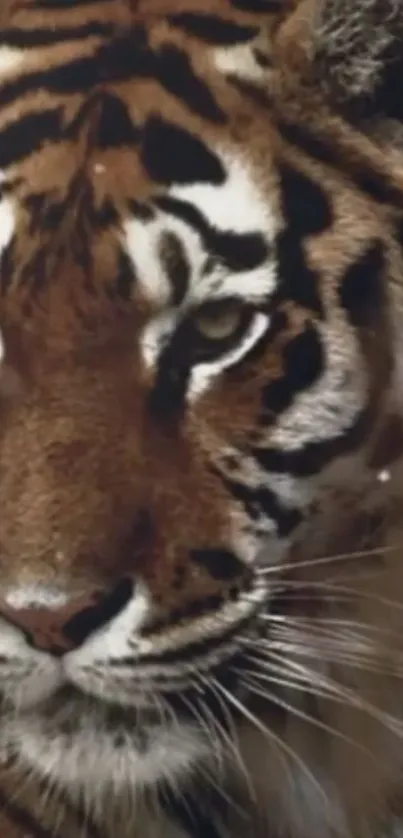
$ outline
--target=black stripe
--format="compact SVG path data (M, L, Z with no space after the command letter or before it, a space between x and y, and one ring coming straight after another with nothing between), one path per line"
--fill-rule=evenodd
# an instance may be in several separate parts
M254 448L253 455L262 467L272 472L286 473L302 477L309 477L321 471L325 465L333 459L348 453L353 450L363 442L370 426L370 411L366 408L358 416L353 425L342 434L328 441L312 442L297 450L287 451L272 448L260 449Z
M317 133L313 133L305 126L299 125L280 119L276 123L278 129L286 141L322 163L342 170L351 180L356 187L378 203L389 203L403 209L403 191L389 182L386 175L376 171L355 159L347 159L340 149L329 145L324 138L319 137Z
M304 238L322 233L330 227L333 221L333 215L329 199L317 182L294 167L283 162L279 164L282 210L286 227L278 236L276 241L279 270L279 293L281 298L290 299L322 316L324 312L320 292L320 278L318 272L309 267L304 250Z
M241 272L255 269L268 259L269 254L267 244L260 232L242 233L235 233L228 231L220 231L212 226L204 217L191 203L167 196L161 196L154 201L162 210L179 218L196 230L202 238L207 251L227 266L232 272Z
M229 493L244 506L245 512L251 520L258 521L263 516L273 521L276 527L278 536L285 538L296 528L301 521L302 515L298 509L284 506L272 490L262 486L254 488L233 479L221 473L219 469L215 468L213 470L223 483Z
M30 73L15 81L3 84L0 90L0 107L4 106L24 95L38 89L44 88L54 93L70 94L90 91L102 82L101 64L98 53L96 56L76 59L58 66ZM106 74L105 82L117 80L119 76L118 72ZM126 71L122 73L122 78L131 77L134 73L127 66Z
M117 38L110 44L103 45L91 56L79 58L55 67L37 71L2 85L0 93L0 106L5 106L19 97L41 87L55 93L67 94L86 93L95 89L99 85L136 78L155 78L165 89L184 103L190 110L215 123L225 123L228 119L215 100L207 84L194 73L188 57L174 46L162 46L158 52L154 53L149 49L144 28L139 26L132 29L128 35Z
M150 177L161 183L169 185L173 183L185 184L197 182L205 182L220 185L226 180L226 173L220 160L208 147L205 142L185 129L154 115L147 122L144 128L142 141L141 156L142 162Z
M219 633L202 639L193 641L182 647L166 650L162 652L148 653L137 658L130 656L119 660L119 665L130 664L133 670L140 669L145 665L158 663L162 664L175 663L181 663L195 660L199 657L206 655L212 648L217 650L222 646L226 645L233 638L237 638L242 632L254 619L259 606L256 604L256 608L248 615L234 624L227 627L221 626L221 628L217 627ZM213 602L213 611L217 611L217 606L222 603L222 597L214 597L205 598ZM166 676L162 676L162 684L165 677Z
M127 255L122 251L120 250L118 260L118 270L113 282L113 289L119 298L126 301L132 300L133 296L133 289L136 279L135 270L133 264Z
M224 838L215 821L218 820L222 821L222 811L219 815L215 813L213 806L211 807L202 802L196 802L195 796L183 793L179 797L175 797L167 791L166 791L161 799L161 804L164 811L168 817L173 819L189 838Z
M234 8L247 12L258 13L277 13L284 10L285 0L229 0Z
M98 229L104 229L109 227L114 223L119 223L119 216L111 198L105 197L103 201L96 206L93 205L88 208L88 215L92 224ZM132 265L132 272L134 275L134 268Z
M257 35L258 31L256 27L238 24L231 20L205 13L200 13L185 12L171 15L167 18L171 24L182 29L187 33L209 43L217 45L228 45L250 40Z
M321 278L319 272L308 265L301 239L291 224L284 229L278 236L276 240L276 246L278 270L278 295L281 300L290 300L322 317L324 316L324 309L319 291Z
M15 236L12 240L2 252L0 256L0 293L4 295L12 281L15 269Z
M148 204L144 202L141 202L135 199L131 199L128 204L130 212L139 220L145 224L154 220L155 216L155 210Z
M260 85L241 78L232 72L226 74L227 81L244 97L249 99L260 108L263 108L267 118L268 111L271 111L273 106L273 101L268 90Z
M46 281L48 274L47 266L49 255L49 249L46 242L45 244L41 245L34 251L34 255L24 264L19 273L19 278L22 285L26 283L30 285L32 288L37 290L42 287Z
M168 629L185 621L197 619L219 609L224 604L225 598L223 595L216 594L206 596L201 600L195 600L182 607L170 610L169 615L161 618L150 620L142 630L142 637L148 637L156 633L165 633ZM133 657L114 660L112 665L115 669L126 665L130 662L135 664L137 660Z
M273 61L272 57L268 54L264 52L256 46L253 50L253 55L255 59L257 64L263 69L265 69L273 66Z
M206 571L215 580L228 582L233 581L241 576L245 573L245 567L236 555L232 552L222 548L216 548L214 549L195 549L190 551L191 560L195 562Z
M358 259L348 267L341 281L340 292L340 303L346 311L351 324L357 327L364 326L371 326L375 318L381 316L384 309L386 294L386 281L385 274L386 262L384 245L380 240L371 244Z
M333 214L330 200L318 182L290 164L285 162L280 162L278 167L280 178L284 218L293 228L294 232L300 236L308 236L322 233L330 227L333 221Z
M152 390L149 395L147 406L151 416L160 422L169 424L171 434L173 432L172 423L179 421L185 406L185 400L190 374L189 363L181 367L162 352L159 359L157 376Z
M41 110L37 113L27 114L5 128L0 133L0 168L5 168L22 160L40 149L47 141L59 139L63 127L62 116L62 107Z
M129 113L127 105L117 96L110 93L104 93L99 99L99 109L97 124L94 130L95 139L97 147L101 149L106 149L124 146L132 147L140 141L141 131L139 127L135 125Z
M285 346L283 353L283 373L279 378L270 382L263 388L261 401L263 413L263 417L269 421L273 421L274 417L288 408L297 394L313 385L317 380L323 371L324 365L324 354L319 336L314 326L309 324L302 333L298 335Z
M164 273L168 280L171 286L171 302L174 307L178 307L183 301L188 291L191 275L191 266L188 261L185 249L179 237L171 231L166 231L161 236L158 247L158 254Z
M226 113L219 106L207 84L198 77L192 67L188 56L172 45L166 45L161 47L155 58L155 66L154 75L163 87L186 104L189 109L210 121L219 124L225 124L228 120Z
M399 54L398 60L385 60L385 66L383 74L382 82L374 97L375 101L372 104L371 116L374 112L381 113L391 119L395 119L401 122L403 121L403 104L401 92L401 82L403 75L403 56L401 50L401 35L396 42L398 46Z
M56 230L60 223L66 211L66 206L64 201L53 201L47 193L31 193L26 198L24 202L26 208L30 215L29 222L29 231L32 235L39 230L46 231Z
M188 347L181 337L179 330L171 339L167 346L163 348L159 356L157 373L153 387L149 394L148 401L148 410L155 419L169 427L170 433L174 434L176 425L185 409L185 400L191 369L191 361Z
M100 5L103 3L111 2L111 0L36 0L35 5L35 9L50 9L60 11L62 11L71 7L76 8L82 6L86 6L95 4Z
M41 27L30 29L25 29L21 27L15 28L5 28L0 31L0 44L16 47L43 46L60 42L72 41L85 39L92 36L101 36L110 35L115 29L108 23L104 23L93 21L72 27L57 26L56 28L46 27Z

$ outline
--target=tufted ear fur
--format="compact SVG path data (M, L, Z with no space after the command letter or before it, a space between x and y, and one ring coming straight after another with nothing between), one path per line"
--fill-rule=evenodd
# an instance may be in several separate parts
M314 65L320 83L332 101L364 109L366 116L377 113L403 120L403 0L316 0L314 6L312 40Z

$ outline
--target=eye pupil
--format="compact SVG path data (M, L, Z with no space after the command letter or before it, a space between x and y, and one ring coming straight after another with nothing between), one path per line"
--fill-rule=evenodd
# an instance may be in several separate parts
M219 341L228 339L236 334L243 320L244 313L244 309L239 301L219 301L221 302L207 304L196 313L192 319L193 326L200 336L211 341Z

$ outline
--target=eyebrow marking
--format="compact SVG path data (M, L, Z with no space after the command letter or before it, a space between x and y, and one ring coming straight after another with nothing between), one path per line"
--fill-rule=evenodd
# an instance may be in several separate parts
M268 258L269 252L268 245L260 231L240 233L229 230L222 231L212 226L198 209L190 202L169 196L160 196L154 200L158 207L169 214L173 215L182 220L198 232L203 240L206 251L215 256L233 272L243 272L257 268Z
M170 231L165 231L160 238L158 246L158 255L162 264L165 273L172 287L172 304L177 307L183 302L189 287L190 277L190 267L183 244L178 236L174 233Z

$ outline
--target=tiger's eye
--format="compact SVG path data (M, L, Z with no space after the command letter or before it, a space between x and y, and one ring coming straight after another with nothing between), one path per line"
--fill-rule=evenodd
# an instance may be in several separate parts
M220 302L208 304L195 313L192 319L193 326L200 336L209 341L222 341L230 338L237 333L243 320L244 310L242 304L236 301L220 301Z

